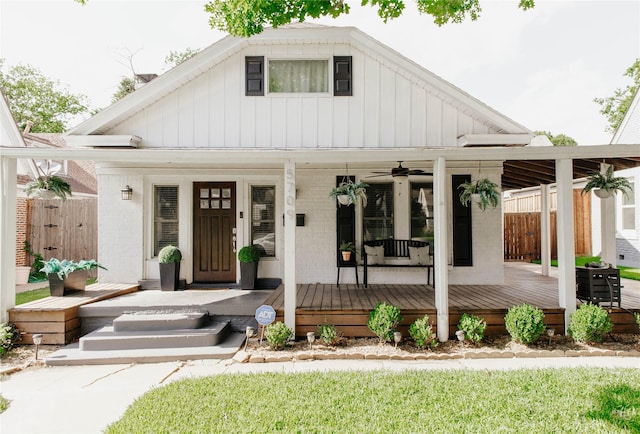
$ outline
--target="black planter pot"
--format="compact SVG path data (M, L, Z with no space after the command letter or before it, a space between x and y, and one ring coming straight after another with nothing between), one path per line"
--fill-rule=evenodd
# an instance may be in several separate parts
M180 271L180 263L179 262L175 263L159 263L160 271L161 291L174 291L178 290L179 279Z
M63 296L68 294L71 292L85 290L88 274L88 270L78 270L71 273L63 279L60 279L57 274L49 274L48 277L51 296Z
M257 276L258 262L240 262L240 269L241 273L240 282L241 289L254 289Z

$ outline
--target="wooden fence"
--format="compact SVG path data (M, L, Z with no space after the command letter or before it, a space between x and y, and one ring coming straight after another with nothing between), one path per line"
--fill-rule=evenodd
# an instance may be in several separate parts
M504 213L504 260L508 261L513 260L528 261L541 259L541 252L540 212L531 212L529 213ZM576 255L591 255L592 240L591 235L591 195L580 196L580 190L574 190L573 194L574 208L574 216L575 250ZM556 259L557 253L556 212L552 211L550 217L550 228L551 258Z
M45 260L55 257L59 259L68 259L76 261L83 259L98 259L97 206L97 198L70 198L65 201L36 199L29 200L27 216L28 220L27 231L27 236L33 252L42 254Z

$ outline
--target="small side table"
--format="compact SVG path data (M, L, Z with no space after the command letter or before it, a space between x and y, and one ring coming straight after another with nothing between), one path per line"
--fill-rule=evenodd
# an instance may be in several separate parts
M340 274L341 268L353 268L355 271L356 282L356 286L359 287L359 279L358 274L357 263L355 260L349 261L338 260L337 271L337 283L338 289L340 286Z

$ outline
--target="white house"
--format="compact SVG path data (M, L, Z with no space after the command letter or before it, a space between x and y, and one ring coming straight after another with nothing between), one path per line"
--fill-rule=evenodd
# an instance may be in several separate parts
M236 282L240 276L235 251L254 242L264 248L258 276L282 278L285 289L285 321L295 328L296 283L335 282L337 251L346 227L359 248L364 240L379 238L432 239L439 338L448 338L448 284L502 284L502 215L500 206L482 211L477 206L461 207L456 187L463 181L487 178L508 188L558 181L560 253L567 267L560 270L560 302L569 315L575 308L572 241L573 229L571 198L572 164L575 159L640 155L639 149L593 146L586 150L527 146L533 137L531 131L356 29L302 24L267 30L249 39L226 37L71 130L65 140L76 149L63 155L96 161L99 184L99 259L110 270L101 272L101 281L128 282L158 278L157 252L168 243L176 243L183 252L181 276L189 282ZM346 176L370 183L368 207L351 207L353 213L338 213L328 194ZM369 277L370 283L425 283L425 270L408 268L379 269ZM38 156L38 151L2 150L7 168L18 155ZM121 190L131 189L132 200L121 200ZM344 278L354 280L355 274L346 272Z

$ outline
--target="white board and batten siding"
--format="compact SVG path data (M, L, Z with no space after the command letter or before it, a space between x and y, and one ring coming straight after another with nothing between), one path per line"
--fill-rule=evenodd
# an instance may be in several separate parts
M430 86L412 75L385 64L353 46L345 44L303 44L282 46L251 45L227 58L187 83L138 112L110 130L108 134L132 134L142 137L144 148L278 148L283 149L308 148L376 148L449 147L456 146L457 138L464 134L485 134L498 132L497 128L471 116L434 93ZM285 95L245 96L245 83L244 78L245 56L265 55L265 60L286 58L329 59L329 74L332 78L333 55L353 56L353 96L333 97L330 77L329 93L320 95Z

